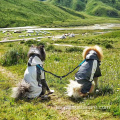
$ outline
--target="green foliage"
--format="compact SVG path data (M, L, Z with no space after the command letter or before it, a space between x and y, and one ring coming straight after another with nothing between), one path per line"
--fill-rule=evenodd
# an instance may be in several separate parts
M55 93L51 97L51 101L41 101L40 98L29 100L24 99L16 101L10 97L11 93L11 87L15 86L16 80L22 79L26 68L26 62L20 62L20 64L7 66L1 68L6 68L6 72L0 71L0 91L1 89L0 96L0 101L1 107L0 111L1 115L0 114L0 119L35 119L46 120L50 119L53 120L70 119L68 118L75 119L77 115L77 119L94 119L92 118L99 119L120 119L116 117L120 115L120 86L119 82L120 78L120 48L119 43L120 45L119 37L120 39L120 30L114 30L75 30L73 34L78 34L73 38L67 38L63 40L55 40L44 38L46 39L41 40L41 43L49 43L45 46L46 52L46 60L44 65L44 69L56 74L57 75L64 75L68 73L68 72L72 70L83 61L82 56L82 52L83 48L79 48L78 46L84 47L94 45L96 44L101 46L103 50L104 58L101 62L101 67L100 65L102 75L103 76L99 77L98 83L99 92L94 95L84 98L81 100L73 100L68 98L65 94L65 88L69 82L70 78L74 80L75 73L79 70L77 69L72 73L65 78L61 80L47 73L45 74L47 82L50 88L55 90ZM15 49L15 46L18 46L18 42L13 43L4 43L0 44L0 54L4 56L6 53L10 53L8 49ZM20 44L23 49L22 53L29 50L27 48L25 51L24 47L28 48L28 44L32 44L36 41L30 41L26 44L24 43ZM68 43L77 47L73 47L55 46L53 43L58 42L63 45ZM111 44L114 49L106 49L105 44ZM12 75L16 76L15 80L10 77L8 72L17 73ZM64 32L62 31L55 31L53 36L59 35ZM16 48L15 53L19 51L19 48ZM63 107L71 107L65 110ZM65 31L67 34L72 31ZM61 107L63 108L58 110L57 107ZM82 33L87 33L83 37ZM93 107L97 109L88 109ZM61 50L61 52L55 51L57 50ZM37 41L35 44L39 44ZM80 109L82 105L83 109Z
M29 40L25 42L22 41L22 43L20 42L22 44L23 43L28 46L31 47L33 44L37 46L42 45L47 46L47 44L43 41L44 42L32 40Z
M115 17L119 17L120 15L119 8L119 3L118 1L116 5L115 3L116 8L114 8L100 1L90 0L87 3L87 0L50 0L51 4L53 1L55 2L57 6L52 5L47 2L48 1L44 2L37 0L13 0L15 1L9 0L1 0L0 3L0 27L12 27L27 26L34 25L47 27L68 26L84 25L93 24L101 22L101 19L96 17L90 16L91 15ZM85 11L83 12L76 12L75 10L81 11ZM69 7L69 9L64 7ZM71 8L74 9L74 10L71 10ZM106 22L105 18L104 21ZM87 14L89 13L90 15Z
M19 63L26 63L27 61L27 51L25 49L21 48L13 48L7 51L6 52L2 57L0 60L1 65L5 66L9 66L18 64Z
M72 10L80 11L85 9L85 6L86 0L47 0L50 2L55 5L65 6L66 7L74 9Z
M72 10L81 11L85 11L90 14L92 15L99 16L103 16L107 17L105 16L114 17L119 17L120 15L120 1L116 0L63 0L65 1L61 0L47 0L50 2L55 5L65 6L66 7L74 9Z
M111 44L107 43L104 44L105 48L113 48L113 46Z
M0 21L0 27L12 27L17 26L17 27L21 26L38 25L53 25L54 21L65 21L69 19L69 20L73 19L71 20L79 19L79 13L77 13L74 17L74 14L72 13L67 13L66 11L62 10L59 8L55 6L48 4L47 3L36 0L13 0L15 1L9 0L1 0L0 3ZM75 11L74 12L75 14Z
M62 49L56 48L52 45L48 45L47 47L46 45L46 51L57 52L62 52Z
M86 5L86 11L90 14L97 16L103 16L107 17L105 16L114 17L119 17L120 15L120 10L119 12L116 8L115 10L115 7L111 6L109 6L109 3L105 3L107 4L103 3L101 0L95 1L96 0L90 0L88 3L87 7Z
M55 49L55 47L53 45L49 45L46 49L46 51L56 50Z
M82 48L76 47L69 47L71 48L66 48L66 52L82 52L84 50Z

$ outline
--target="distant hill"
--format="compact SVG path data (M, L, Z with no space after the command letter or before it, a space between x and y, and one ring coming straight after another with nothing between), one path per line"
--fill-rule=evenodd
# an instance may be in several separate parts
M112 7L112 3L109 3L109 4L99 0L0 0L0 28L5 27L10 27L29 26L34 25L46 27L49 26L49 27L67 26L86 25L87 25L104 22L109 22L109 20L114 20L109 18L107 20L103 18L97 17L95 16L104 16L119 17L120 15L119 9L119 4L114 3ZM76 3L80 2L79 3L79 4ZM117 20L115 19L114 19L115 21ZM117 22L119 22L118 19ZM77 8L76 6L77 4Z
M0 27L22 26L37 25L41 25L53 24L54 22L61 21L77 20L81 18L85 18L85 16L75 11L68 9L66 9L64 10L59 7L53 6L55 5L50 5L46 3L42 2L38 0L0 0Z
M82 11L86 12L91 15L100 16L116 17L120 17L120 0L46 0L52 4L57 5L64 6L68 7L77 11Z

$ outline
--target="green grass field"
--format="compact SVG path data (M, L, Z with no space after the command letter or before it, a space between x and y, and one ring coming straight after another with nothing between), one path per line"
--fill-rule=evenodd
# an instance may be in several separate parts
M67 37L66 39L58 39L54 40L51 38L45 38L38 42L34 40L24 42L4 43L0 43L0 56L1 54L0 63L0 97L0 119L3 120L21 120L19 119L28 120L68 120L66 119L75 120L120 120L120 68L119 70L120 62L120 45L119 47L120 41L119 42L120 34L120 29L114 30L85 30L63 31L49 31L52 35L56 36L65 33L71 33L78 34L72 38ZM24 54L27 54L28 49L31 44L38 44L41 43L45 44L46 54L46 60L44 64L44 69L52 72L58 75L63 75L67 73L73 69L82 62L82 52L84 48L80 48L76 46L85 46L98 45L102 47L104 55L104 58L101 64L101 69L102 75L99 79L99 88L102 90L101 93L89 96L83 99L75 100L67 97L65 93L66 91L65 87L69 82L70 79L74 79L74 76L78 69L71 74L65 78L61 80L47 73L46 74L46 78L47 82L51 89L55 89L55 93L52 95L50 100L43 101L39 98L28 100L24 99L20 100L16 100L11 98L11 88L15 86L24 76L24 72L27 66L27 57L24 58ZM56 46L53 44L60 44L64 45L67 44L72 45L75 47ZM11 52L9 52L13 50L15 55L17 56L15 62L12 61L13 59ZM2 33L0 33L0 37L3 37L5 35ZM17 34L13 34L14 38L17 38ZM108 32L106 33L99 33L101 32ZM5 57L6 53L8 55Z

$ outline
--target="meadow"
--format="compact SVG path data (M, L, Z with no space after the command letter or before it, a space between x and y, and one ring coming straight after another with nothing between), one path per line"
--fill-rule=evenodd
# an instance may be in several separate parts
M35 40L23 41L8 43L0 43L0 92L0 114L0 120L21 120L19 119L27 120L68 120L66 119L75 120L120 120L120 68L119 70L120 62L120 29L114 29L116 30L110 29L112 30L85 30L63 31L49 31L53 37L54 36L61 35L65 33L74 33L76 37L66 37L66 39L62 39L44 38L39 41ZM85 46L98 45L102 47L104 55L104 59L101 63L101 69L102 75L99 79L99 86L100 92L81 99L76 99L70 98L66 96L66 90L65 88L69 82L70 78L74 80L74 76L78 69L77 69L72 73L66 77L61 80L47 73L46 74L46 78L47 82L51 89L55 90L54 94L50 95L51 99L45 100L41 100L40 98L32 99L24 99L16 100L11 97L12 88L23 78L25 70L27 66L27 59L28 61L27 54L29 47L33 44L37 45L41 44L45 44L46 53L46 60L44 64L44 69L52 72L58 75L64 75L75 68L79 64L83 61L82 55L83 47ZM14 39L17 39L20 33L14 34L11 33ZM0 32L0 38L6 37L4 33ZM73 45L73 47L69 47L64 46L65 45ZM56 44L61 44L58 46L54 45ZM62 44L63 46L59 46ZM22 32L25 33L25 31Z

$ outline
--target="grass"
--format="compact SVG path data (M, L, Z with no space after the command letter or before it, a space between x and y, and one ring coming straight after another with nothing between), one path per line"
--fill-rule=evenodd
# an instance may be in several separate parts
M70 8L77 11L81 11L79 12L83 11L89 14L90 15L98 16L111 17L115 17L119 18L120 14L120 1L116 0L91 0L85 1L87 0L82 1L84 0L75 1L77 0L63 0L65 1L59 0L60 1L56 0L49 0L47 1L55 5L59 5L60 7L60 8L64 9L63 5L64 6L68 8Z
M36 0L13 0L1 0L0 3L0 24L0 28L7 27L15 27L36 25L37 26L51 27L76 26L80 25L81 26L94 24L101 23L115 23L115 22L119 23L119 14L118 10L114 10L114 9L110 7L111 11L109 10L112 14L113 16L115 12L116 13L118 18L111 18L106 15L100 18L101 17L98 17L94 16L95 10L93 10L92 15L92 16L87 13L86 11L78 12L62 6L55 6L45 2L43 2ZM101 9L98 9L100 13L101 11ZM104 12L101 13L102 15ZM106 12L107 14L107 9ZM107 16L107 21L106 19ZM89 12L89 9L88 10Z
M43 101L42 102L39 98L35 99L29 100L24 99L16 101L10 97L11 93L11 89L19 80L23 78L24 72L27 66L27 61L21 62L15 65L5 66L6 72L5 72L0 69L0 84L1 96L0 101L1 107L0 111L1 113L0 118L4 120L5 119L18 119L38 120L49 119L53 120L55 119L59 120L74 119L79 119L83 120L85 119L94 120L92 119L98 120L102 119L115 120L119 119L120 113L120 92L119 94L120 86L120 72L119 68L120 62L119 60L120 56L120 49L119 45L120 43L119 39L120 31L118 30L113 30L109 33L100 34L96 34L96 32L100 32L99 30L95 31L82 31L76 30L78 31L73 31L77 35L73 38L67 38L63 40L59 40L53 41L52 39L44 38L41 42L43 45L45 42L46 56L46 60L44 64L44 69L52 72L58 75L63 75L74 69L76 66L82 62L82 52L83 48L74 47L54 46L54 43L65 44L70 44L76 46L87 46L94 45L98 42L100 43L99 45L103 48L104 58L101 65L101 69L102 75L99 79L99 87L102 91L98 94L92 95L86 98L82 99L75 100L71 98L68 98L65 94L66 91L64 87L68 84L70 79L74 79L74 76L77 71L76 69L72 74L61 80L51 75L46 73L46 78L47 82L51 89L55 89L55 94L51 96L51 100ZM26 52L29 48L29 45L33 44L33 40L28 42L20 43L20 42L0 44L0 52L2 56L17 45L19 47L17 49L26 47ZM104 45L104 41L112 45L113 47L108 49ZM52 34L57 35L62 34L62 31L58 31L56 32L52 32ZM17 77L11 78L8 73L10 72ZM82 36L83 33L89 33L86 35ZM35 44L39 44L39 42L35 42ZM67 34L71 31L66 31ZM108 31L110 30L105 30Z

